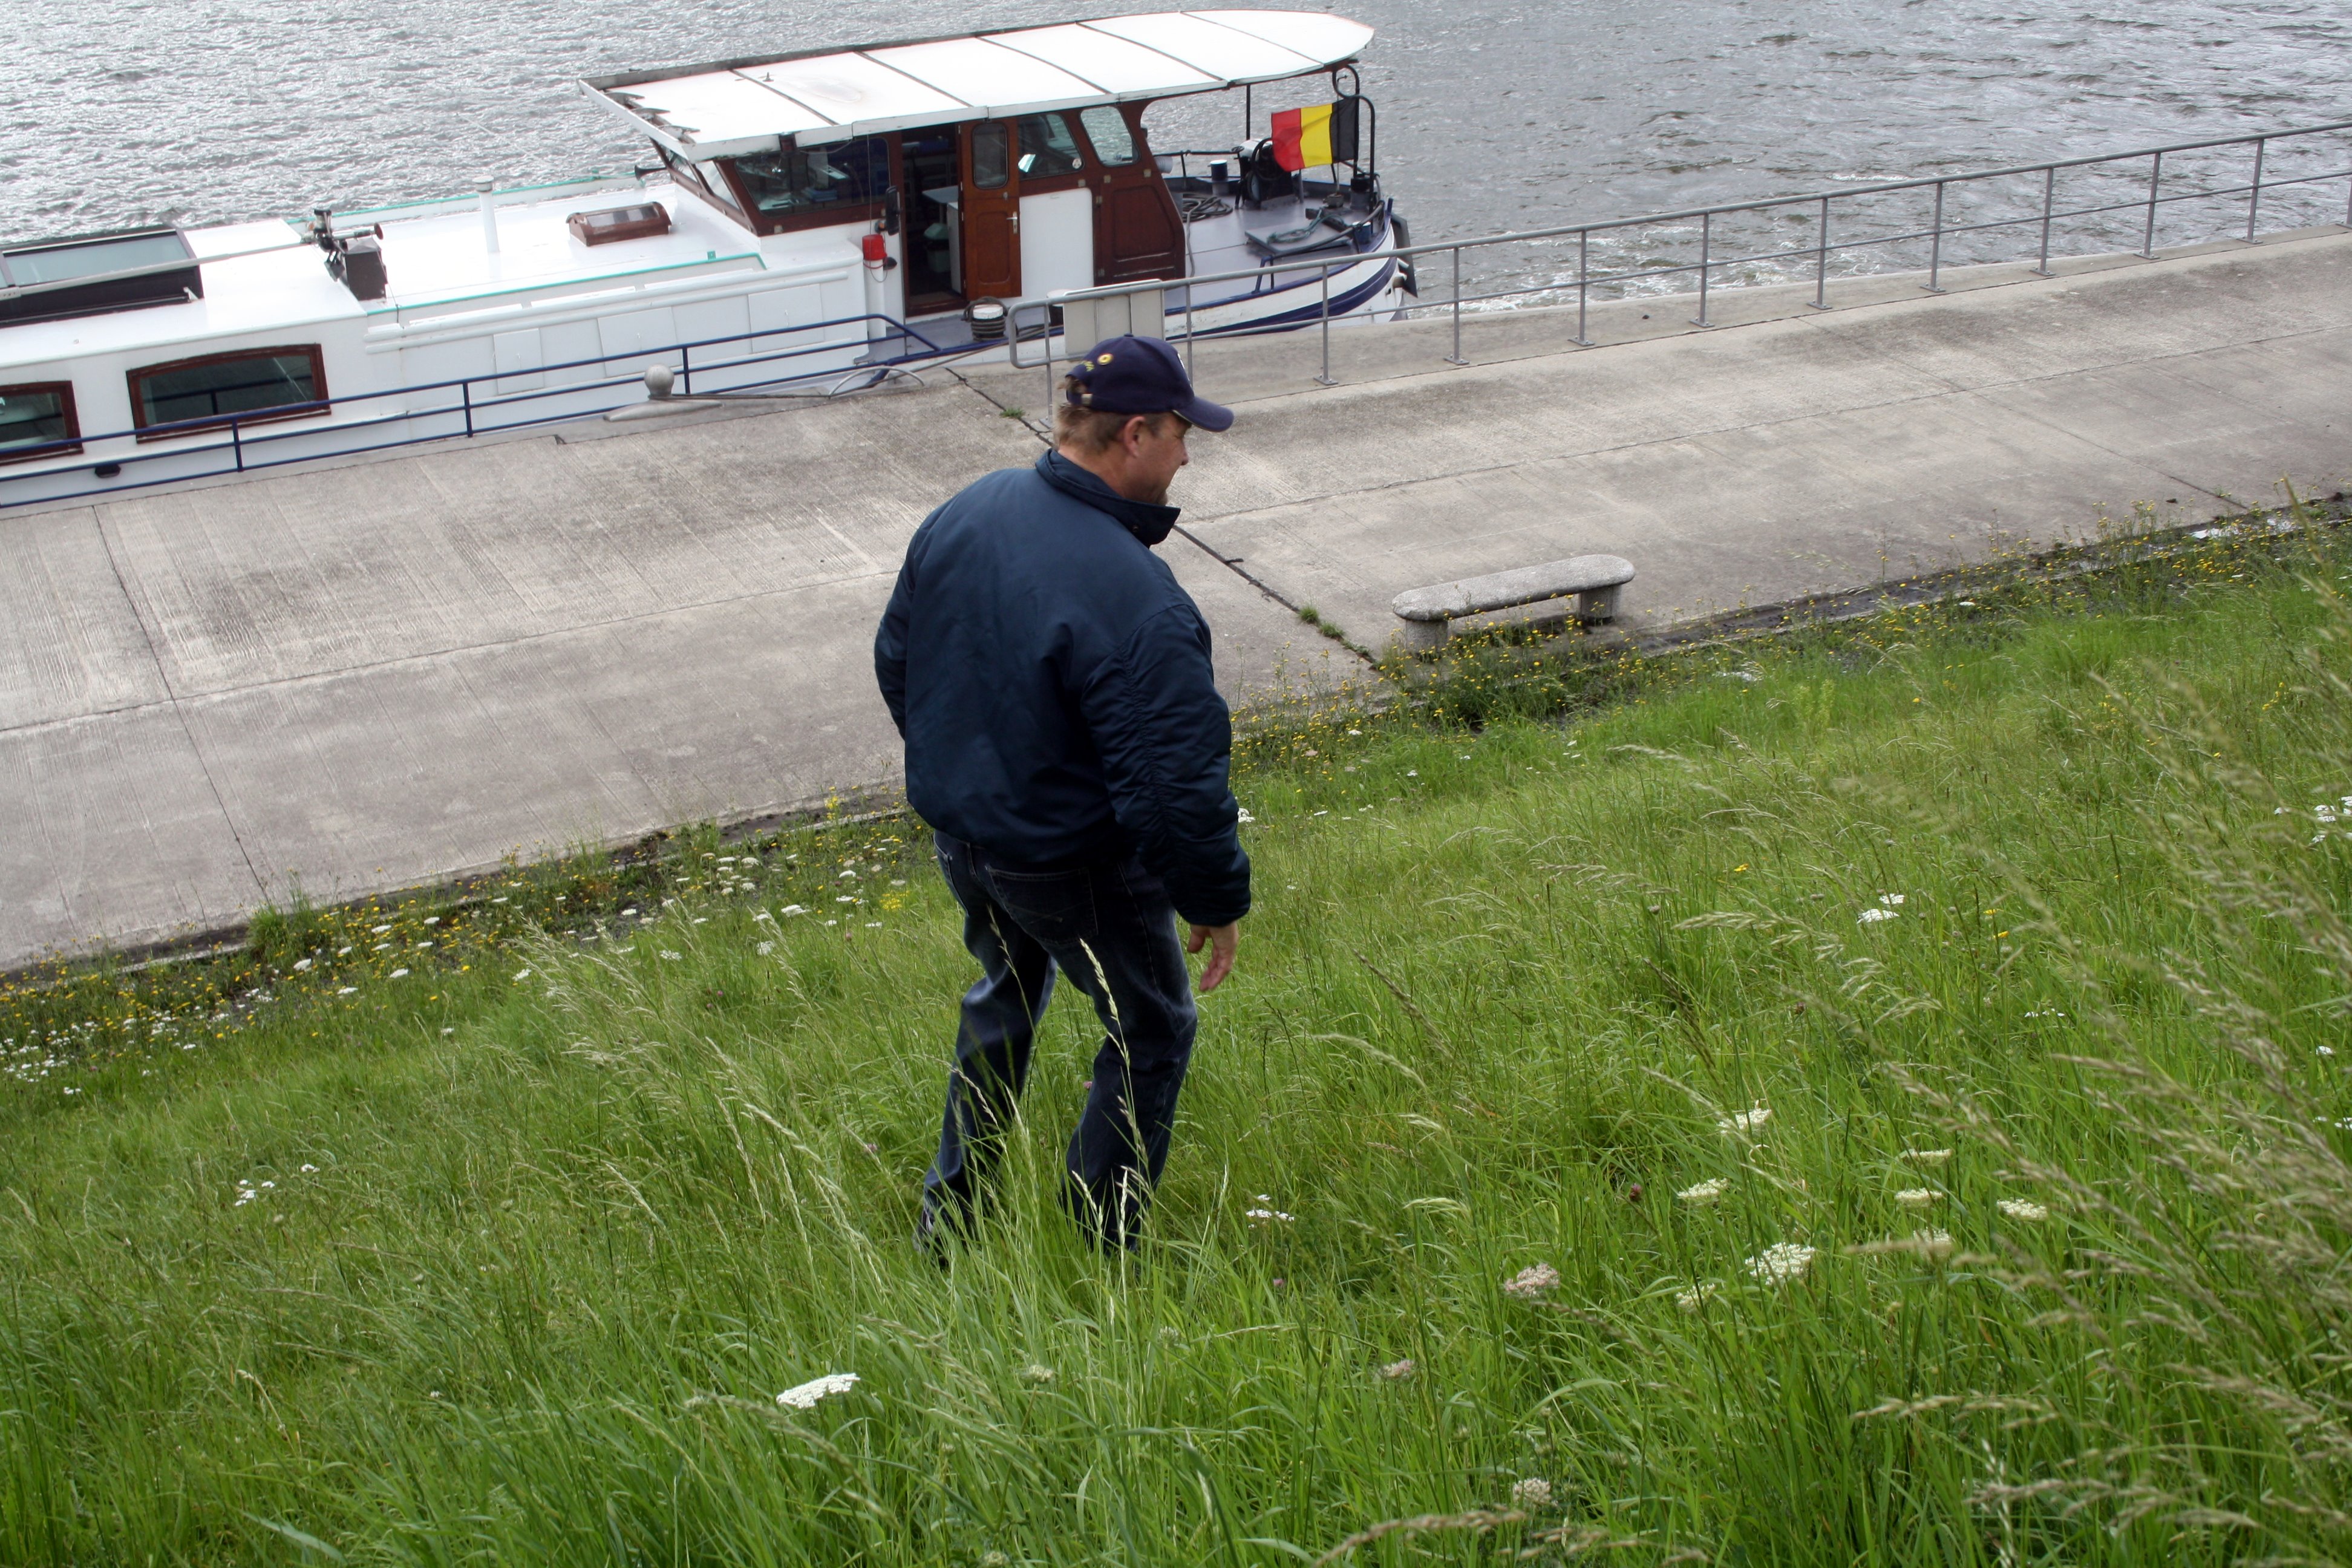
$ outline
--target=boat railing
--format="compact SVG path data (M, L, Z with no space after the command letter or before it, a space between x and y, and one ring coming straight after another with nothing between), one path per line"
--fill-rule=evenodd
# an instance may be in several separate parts
M679 394L692 396L695 376L723 381L728 390L782 384L841 368L783 373L746 383L738 373L860 349L873 366L935 358L955 352L893 316L859 314L411 385L96 433L6 449L0 471L0 508L69 500L153 484L244 473L332 458L345 458L431 442L506 433L596 416L644 401L645 384L634 373L501 392L500 385L625 363L634 367L657 362L674 366ZM820 340L774 350L730 355L727 349L818 332ZM81 490L53 488L60 477L86 472L107 481ZM110 442L136 443L130 449L90 450ZM70 465L33 466L58 458L73 458ZM310 422L315 415L334 418L328 426Z
M1332 279L1371 262L1413 267L1420 291L1402 314L1414 320L1452 319L1444 363L1464 365L1464 313L1540 305L1576 310L1575 344L1594 347L1590 311L1594 301L1696 294L1692 326L1711 327L1711 296L1725 287L1811 283L1810 309L1829 310L1833 271L1841 281L1918 271L1923 291L1942 294L1948 268L2032 259L2033 276L2052 277L2053 256L2121 250L2153 260L2159 247L2221 239L2254 241L2262 233L2352 223L2352 168L2331 140L2352 129L2352 120L1991 169L1857 184L1833 189L1339 255L1269 260L1257 268L1078 289L1019 307L1013 328L1015 363L1036 370L1021 347L1040 344L1050 406L1054 393L1054 319L1093 315L1071 308L1160 290L1182 295L1183 327L1168 335L1185 343L1189 365L1195 341L1268 331L1265 326L1195 325L1193 301L1203 286L1302 271L1320 276L1320 366L1311 380L1333 385L1330 324L1355 306L1332 303ZM1430 300L1426 273L1443 263L1451 278L1447 297ZM2329 188L2346 186L2340 207Z

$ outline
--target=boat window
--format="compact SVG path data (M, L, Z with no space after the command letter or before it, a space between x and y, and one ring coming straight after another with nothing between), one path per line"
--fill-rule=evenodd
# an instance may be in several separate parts
M729 183L715 166L702 165L677 155L656 142L656 149L677 183L708 199L739 222L745 221Z
M974 124L970 133L972 184L978 188L992 189L1004 186L1009 177L1009 149L1006 122L1000 121L983 121Z
M1137 152L1132 135L1120 110L1114 106L1099 105L1084 110L1079 117L1097 159L1105 166L1127 165L1136 161Z
M0 386L0 463L65 456L81 449L79 445L32 451L44 444L72 439L79 435L69 383Z
M732 161L740 183L760 215L772 216L823 214L879 201L890 184L889 144L886 137L874 136L819 146L787 146L773 153L744 156Z
M142 427L196 420L225 423L232 416L291 417L320 411L300 406L326 398L320 352L317 345L297 345L214 355L132 370L129 379L135 417ZM146 439L186 433L175 429Z
M1048 112L1022 116L1016 122L1020 153L1016 165L1025 180L1081 172L1084 162L1072 131L1062 112Z

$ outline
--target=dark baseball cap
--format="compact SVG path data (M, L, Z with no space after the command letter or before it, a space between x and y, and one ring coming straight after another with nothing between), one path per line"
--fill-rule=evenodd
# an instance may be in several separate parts
M1100 342L1068 370L1073 384L1068 395L1072 404L1096 411L1127 415L1174 412L1193 425L1213 433L1226 431L1234 422L1233 410L1196 396L1177 351L1168 342L1155 337L1120 336Z

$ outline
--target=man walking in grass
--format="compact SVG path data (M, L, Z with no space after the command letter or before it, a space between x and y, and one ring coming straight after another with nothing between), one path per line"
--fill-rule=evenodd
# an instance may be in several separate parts
M1177 353L1159 338L1118 337L1097 345L1066 377L1054 447L1031 467L988 474L935 510L915 533L875 641L880 689L904 740L908 800L936 834L938 863L965 913L964 939L983 975L964 995L938 1153L925 1178L919 1238L928 1246L971 1220L1025 1080L1034 1034L1059 971L1092 1001L1105 1030L1087 1104L1067 1151L1067 1200L1106 1246L1131 1247L1166 1152L1197 1023L1183 952L1209 950L1198 990L1213 991L1233 969L1238 922L1250 907L1250 873L1229 785L1230 716L1213 682L1210 633L1193 601L1153 552L1180 514L1164 501L1193 427L1223 432L1233 413L1195 395ZM1176 918L1192 929L1180 951Z

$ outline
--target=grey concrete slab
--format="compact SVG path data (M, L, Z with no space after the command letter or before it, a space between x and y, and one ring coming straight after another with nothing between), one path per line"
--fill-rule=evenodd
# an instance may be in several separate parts
M2352 428L2340 400L2296 395L2293 387L2352 386L2344 368L2352 358L2352 331L2340 330L2253 348L2053 377L1984 390L1984 400L2032 421L2069 433L2173 481L2166 495L2190 491L2221 503L2265 504L2279 501L2282 479L2292 479L2301 489L2335 489L2352 468ZM2125 514L2140 500L2162 500L2151 489L2138 494L2101 498Z
M0 523L0 730L115 710L164 697L161 674L92 510L79 507Z
M933 504L982 473L1034 453L1034 439L966 391L950 388L667 430L644 424L609 440L509 442L105 502L99 510L118 538L131 595L153 634L173 689L184 696L373 664L819 582L849 580L895 567L906 537Z
M890 780L897 773L896 738L873 686L866 641L888 590L888 579L868 576L265 686L189 702L188 717L242 837L277 894L298 881L316 898L414 883L498 863L622 840L683 821L737 816L822 802L829 792Z
M1211 626L1218 687L1231 707L1244 718L1276 706L1303 700L1341 700L1373 684L1371 673L1357 655L1301 620L1291 608L1265 593L1188 532L1179 531L1159 547L1181 584L1192 595Z
M240 919L261 896L241 845L178 715L167 706L156 705L0 731L0 798L7 802L5 832L0 832L0 955L18 963L39 953L81 946L101 931L140 935L176 929L205 929Z

